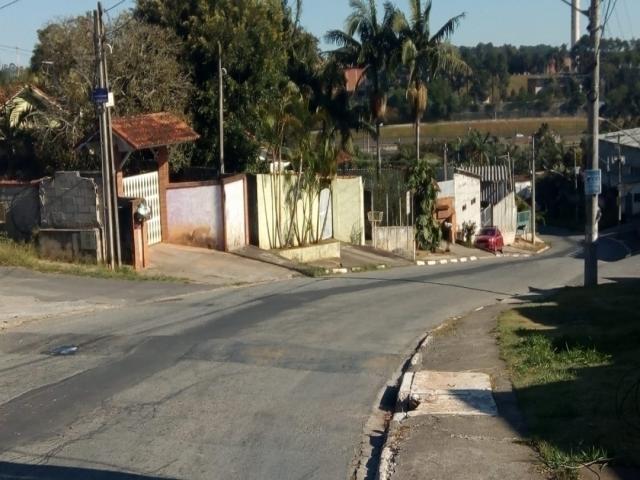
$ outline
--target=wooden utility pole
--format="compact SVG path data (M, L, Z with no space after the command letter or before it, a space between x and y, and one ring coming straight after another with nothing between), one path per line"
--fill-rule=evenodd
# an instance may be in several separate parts
M591 90L588 95L589 103L589 129L591 137L590 162L590 169L594 172L599 170L599 121L600 99L600 51L601 35L600 14L601 0L592 0L588 14L590 19L589 30L593 53L593 65L591 83ZM584 286L596 286L598 282L598 268L597 249L599 213L598 208L598 193L586 192L585 258L584 273Z

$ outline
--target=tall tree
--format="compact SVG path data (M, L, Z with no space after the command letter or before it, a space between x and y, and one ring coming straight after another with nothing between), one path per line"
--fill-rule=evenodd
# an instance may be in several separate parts
M36 84L57 102L60 108L51 111L48 119L36 129L38 139L36 147L39 156L46 161L49 170L64 168L92 168L98 164L96 158L81 158L74 149L77 143L96 129L95 105L90 100L95 74L95 60L93 40L93 22L89 15L69 18L48 24L38 32L38 39L31 62L31 68L36 77ZM108 58L111 88L115 98L114 114L120 116L163 111L169 111L181 116L185 114L191 90L191 84L188 72L180 62L181 41L165 28L140 22L126 12L107 25L108 42L110 46ZM172 151L172 164L185 161L179 151Z
M189 67L196 87L190 105L196 128L201 135L197 150L197 161L202 164L217 165L218 151L218 79L215 74L218 62L218 41L223 45L222 62L227 73L224 78L225 138L225 157L230 171L241 171L258 156L258 150L268 134L268 127L264 121L264 112L276 110L283 90L287 86L288 49L297 30L296 21L287 18L288 4L277 0L138 0L135 16L147 22L164 26L175 32L184 43L183 60Z
M432 5L432 1L428 0L422 6L422 0L410 0L411 14L409 21L403 14L399 15L397 27L399 31L402 44L401 57L402 63L409 68L407 95L414 121L416 148L416 160L420 160L420 127L421 119L426 110L430 83L440 74L450 75L461 74L468 74L470 70L467 64L462 60L457 51L448 41L455 31L464 17L464 13L451 18L438 30L432 36L430 25Z
M339 48L332 53L334 59L344 66L358 66L365 69L366 79L370 87L369 104L371 119L375 124L375 135L378 171L381 167L380 125L386 113L387 93L394 64L398 47L398 39L394 27L398 20L400 14L396 7L390 2L385 2L383 18L379 19L378 10L375 0L349 0L352 11L346 21L344 31L338 30L329 31L325 38Z

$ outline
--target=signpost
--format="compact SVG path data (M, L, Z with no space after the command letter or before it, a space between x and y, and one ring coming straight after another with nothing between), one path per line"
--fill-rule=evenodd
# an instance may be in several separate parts
M602 192L602 187L601 172L600 168L595 170L585 170L585 195L588 196L600 195Z
M108 89L104 88L94 88L93 92L92 93L92 99L94 103L99 104L107 104L109 101L109 94Z

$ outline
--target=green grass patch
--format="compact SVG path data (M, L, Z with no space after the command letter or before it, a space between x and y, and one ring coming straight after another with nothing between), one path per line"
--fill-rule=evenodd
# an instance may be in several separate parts
M602 285L594 289L566 288L547 301L522 306L503 313L499 319L499 338L502 356L507 363L519 403L529 426L532 440L543 460L558 478L576 478L580 465L610 461L623 465L640 466L640 280L622 280L618 283Z
M470 128L502 138L514 138L517 133L528 135L537 131L543 123L548 123L553 131L564 137L580 137L587 128L587 117L552 117L550 118L527 118L469 121L460 121L427 123L421 124L421 135L424 140L433 138L440 139L453 139L466 136ZM414 137L414 130L412 125L389 125L382 128L383 142L392 142L396 138Z
M21 267L45 273L56 273L90 277L136 281L162 281L188 283L183 279L160 275L144 275L140 274L130 267L126 266L112 270L103 265L76 262L70 263L58 262L40 258L34 245L30 243L15 242L0 234L0 266L7 267Z

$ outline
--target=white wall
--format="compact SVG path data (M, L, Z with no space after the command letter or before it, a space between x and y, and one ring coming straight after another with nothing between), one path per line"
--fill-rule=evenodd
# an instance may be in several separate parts
M348 243L353 243L364 246L365 240L364 199L364 189L361 177L339 177L332 180L333 199L333 238Z
M438 193L438 198L449 197L455 197L455 180L448 180L450 181L445 181L437 182L440 190Z
M232 251L244 247L247 243L246 217L245 210L245 180L244 177L237 180L225 182L223 187L225 198L224 206L225 210L225 246L228 251Z
M475 222L478 230L481 226L481 182L479 178L458 173L454 174L455 201L456 221L458 231L462 231L462 225L466 222Z
M517 225L517 208L514 193L510 193L500 202L493 207L493 224L499 228L507 245L512 244L515 240Z

